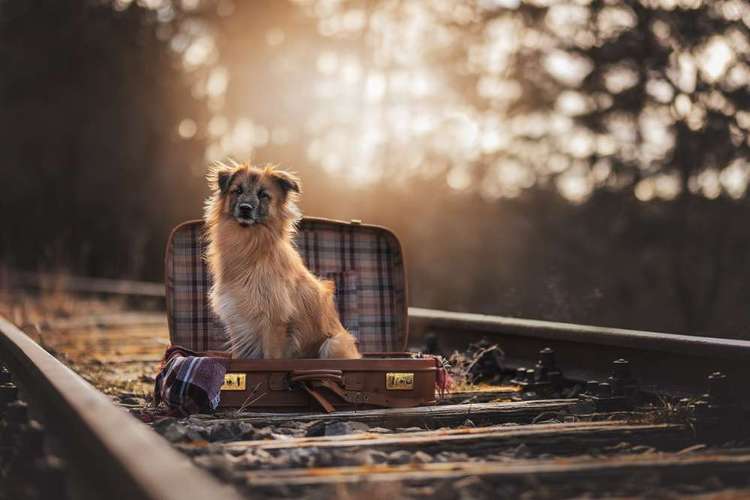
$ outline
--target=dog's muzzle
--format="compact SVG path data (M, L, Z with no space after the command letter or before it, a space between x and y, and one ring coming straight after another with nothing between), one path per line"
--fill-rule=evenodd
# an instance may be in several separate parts
M255 208L252 204L246 203L242 203L237 206L236 217L240 223L240 224L247 225L253 224L255 221Z

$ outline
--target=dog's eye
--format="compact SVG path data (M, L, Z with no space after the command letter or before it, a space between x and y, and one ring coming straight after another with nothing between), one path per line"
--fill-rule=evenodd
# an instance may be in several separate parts
M235 188L231 191L234 194L241 194L242 192L242 188L243 187L239 186Z
M270 195L265 191L260 191L258 194L259 198L268 199L270 199Z

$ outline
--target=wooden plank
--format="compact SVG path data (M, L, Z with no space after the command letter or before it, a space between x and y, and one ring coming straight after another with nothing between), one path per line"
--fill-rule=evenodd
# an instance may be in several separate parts
M486 462L482 461L392 465L386 464L338 467L252 471L246 473L245 478L253 487L285 485L317 485L339 483L418 481L441 479L456 479L469 476L474 476L505 481L527 481L531 476L537 481L569 481L586 478L600 481L615 478L649 473L684 479L698 479L713 476L739 476L745 479L750 461L749 449L733 453L729 452L700 454L654 453L639 455L620 455L608 458L600 457L572 458L548 460L518 460L507 462Z
M719 491L715 491L695 494L688 497L692 500L745 500L750 498L750 488L724 488Z
M482 403L394 409L377 409L353 411L340 411L329 414L313 413L270 413L260 412L236 413L232 412L225 414L233 420L248 422L260 426L275 425L289 421L302 422L323 421L321 422L355 421L383 427L410 427L415 426L431 428L460 425L469 420L477 425L487 425L512 422L521 423L529 423L538 416L546 413L567 415L574 414L578 403L577 399L557 399L552 400ZM218 422L230 420L220 418Z
M591 422L540 424L521 426L496 426L385 434L369 432L336 436L310 437L270 440L237 441L223 444L224 449L238 451L250 449L276 450L295 448L355 448L360 447L393 448L409 450L436 447L441 449L454 448L474 452L511 445L518 442L544 444L539 442L540 438L551 438L544 442L552 440L563 441L579 450L584 446L581 442L602 441L615 439L619 442L635 438L640 441L647 437L665 440L679 440L685 444L692 436L686 426L671 424L632 424L622 421Z
M440 400L439 404L461 404L510 401L521 394L520 387L515 385L505 385L503 386L478 386L476 391L473 387L469 390L448 393Z

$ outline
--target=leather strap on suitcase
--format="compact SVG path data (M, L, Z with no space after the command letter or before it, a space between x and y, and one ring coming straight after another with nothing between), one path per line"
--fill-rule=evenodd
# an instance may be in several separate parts
M318 370L295 370L290 373L290 383L297 384L316 401L325 412L330 413L335 410L335 406L325 396L321 389L326 389L343 400L354 405L373 405L387 407L393 403L382 393L363 391L348 390L344 387L343 374L342 370L332 370L320 369ZM404 406L416 406L422 403L422 398L401 398L400 403Z

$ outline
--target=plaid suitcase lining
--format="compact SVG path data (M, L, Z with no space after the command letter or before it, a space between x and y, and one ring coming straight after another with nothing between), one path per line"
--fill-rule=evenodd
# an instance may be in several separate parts
M406 338L406 296L403 260L398 240L389 232L381 228L319 219L303 219L295 242L308 268L319 277L333 280L336 285L335 299L342 323L359 341L362 352L382 352L403 350ZM207 295L212 283L203 258L205 247L202 221L193 221L177 227L170 238L167 248L166 282L170 336L172 343L196 350L222 350L226 339L223 326L209 308Z

